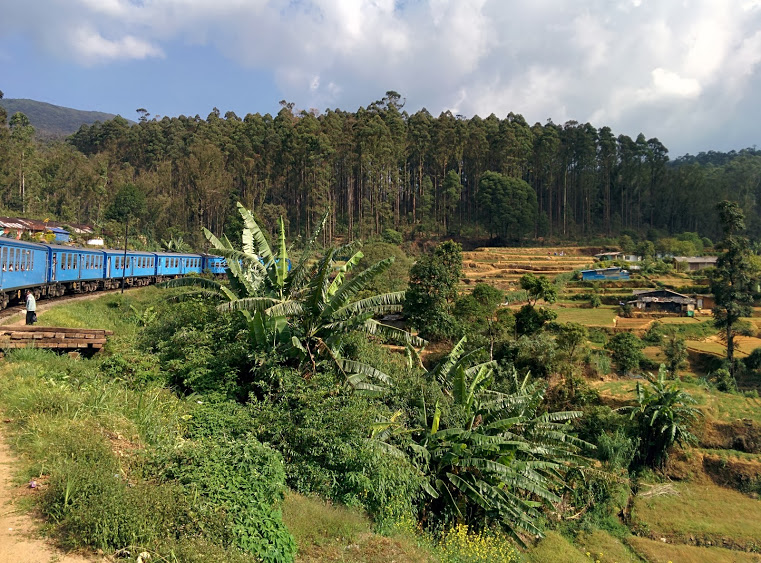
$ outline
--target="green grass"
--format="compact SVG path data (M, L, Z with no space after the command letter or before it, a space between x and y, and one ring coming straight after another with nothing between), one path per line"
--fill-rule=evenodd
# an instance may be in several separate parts
M552 307L550 308L558 314L557 322L563 323L574 322L589 326L613 326L613 320L617 312L616 308L606 306L602 306L597 308L563 307Z
M737 450L723 449L698 448L697 451L710 455L717 456L723 459L736 459L746 461L752 461L761 462L761 454L742 452Z
M283 507L283 520L299 546L323 547L338 546L342 548L354 543L362 536L370 533L371 524L365 516L357 511L326 502L320 499L307 497L292 492L286 495Z
M612 562L617 563L641 563L642 559L632 552L632 550L618 539L606 532L601 530L596 530L592 532L579 534L575 542L581 551L585 553L589 553L588 561L600 561L600 563Z
M77 328L94 328L114 331L119 336L130 336L138 330L138 320L145 310L163 298L172 294L166 290L152 286L136 290L131 290L122 295L116 292L104 294L91 299L84 299L55 306L48 310L38 314L38 325L43 326L55 326Z
M632 537L627 539L627 543L648 562L653 563L761 563L761 555L754 553L748 553L716 547L701 547L679 544L671 544L639 537Z
M714 389L709 389L701 382L697 380L688 381L684 379L680 384L680 388L692 395L700 409L708 419L712 419L723 422L731 422L741 419L747 419L761 423L761 399L752 398L739 394L721 392ZM634 391L637 381L645 382L641 379L623 378L593 384L596 390L604 396L612 397L618 402L634 400Z
M676 494L670 494L645 498L639 497L635 500L633 516L635 522L640 522L655 534L679 538L699 537L720 543L726 539L743 546L761 548L761 503L739 492L718 486L709 481L690 483L673 483L672 487Z
M548 532L545 537L535 546L526 552L526 558L529 563L589 563L594 560L588 557L580 551L568 540L556 532Z

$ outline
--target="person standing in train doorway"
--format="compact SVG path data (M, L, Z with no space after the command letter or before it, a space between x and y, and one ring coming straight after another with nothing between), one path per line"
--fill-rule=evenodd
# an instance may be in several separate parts
M31 291L27 289L26 292L26 325L33 325L37 321L36 310L36 301Z

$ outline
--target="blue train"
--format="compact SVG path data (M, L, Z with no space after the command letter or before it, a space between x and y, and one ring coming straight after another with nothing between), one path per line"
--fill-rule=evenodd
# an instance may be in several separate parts
M8 304L22 299L24 290L30 289L36 298L55 297L70 293L81 293L120 287L123 275L127 287L140 286L160 282L186 275L207 272L218 275L224 274L227 264L224 258L214 255L136 251L127 251L126 256L123 250L100 250L26 242L0 237L0 308L6 308Z

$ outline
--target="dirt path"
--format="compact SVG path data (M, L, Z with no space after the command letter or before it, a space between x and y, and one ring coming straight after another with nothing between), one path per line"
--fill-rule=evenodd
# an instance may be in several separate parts
M2 436L0 436L0 561L18 563L91 563L99 560L72 554L66 554L58 550L48 542L39 537L38 524L33 518L18 508L18 499L29 490L24 486L15 485L13 481L13 469L18 462L12 455Z
M94 557L90 558L75 554L66 554L57 549L49 542L41 538L38 529L39 522L18 507L18 499L25 494L35 494L24 486L18 486L13 482L14 469L19 461L13 456L5 442L2 425L0 427L0 562L27 563L90 563L107 560ZM25 324L25 309L21 307L14 307L18 312L11 314L5 326L16 326ZM59 301L45 301L38 304L37 311L42 312L60 303ZM80 299L92 299L103 296L96 294L77 297Z

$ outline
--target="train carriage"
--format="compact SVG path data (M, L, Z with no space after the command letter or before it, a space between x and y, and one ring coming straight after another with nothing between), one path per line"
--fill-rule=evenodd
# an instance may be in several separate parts
M186 260L184 260L190 256L188 254L174 253L161 253L157 255L157 269L156 274L158 279L168 279L178 277L186 273Z
M42 289L46 284L47 279L46 275L49 257L49 250L45 245L26 242L0 237L0 299L0 308L5 308L11 299L21 299L23 289L31 288L38 298L42 293Z
M130 281L129 285L135 285L140 286L147 285L153 281L156 275L156 267L157 253L134 251L128 253L128 269L126 275Z
M193 255L188 255L182 258L183 262L184 274L192 274L197 275L202 273L203 269L203 258L199 255L191 254Z
M127 251L126 256L123 250L101 250L28 242L0 237L0 308L4 308L12 301L17 302L22 300L23 289L31 289L36 298L60 296L67 292L77 293L120 287L123 276L127 286L142 285L174 278L188 274L198 274L207 271L223 275L226 265L224 258L210 255L175 253L158 253L143 251Z
M100 250L93 250L75 247L51 245L43 245L49 249L49 262L50 266L47 273L47 279L50 296L62 295L65 291L82 292L94 291L98 289L102 280L103 263L105 259L104 252Z
M227 263L226 259L218 256L205 254L203 257L203 271L208 272L214 275L223 275L226 273Z

